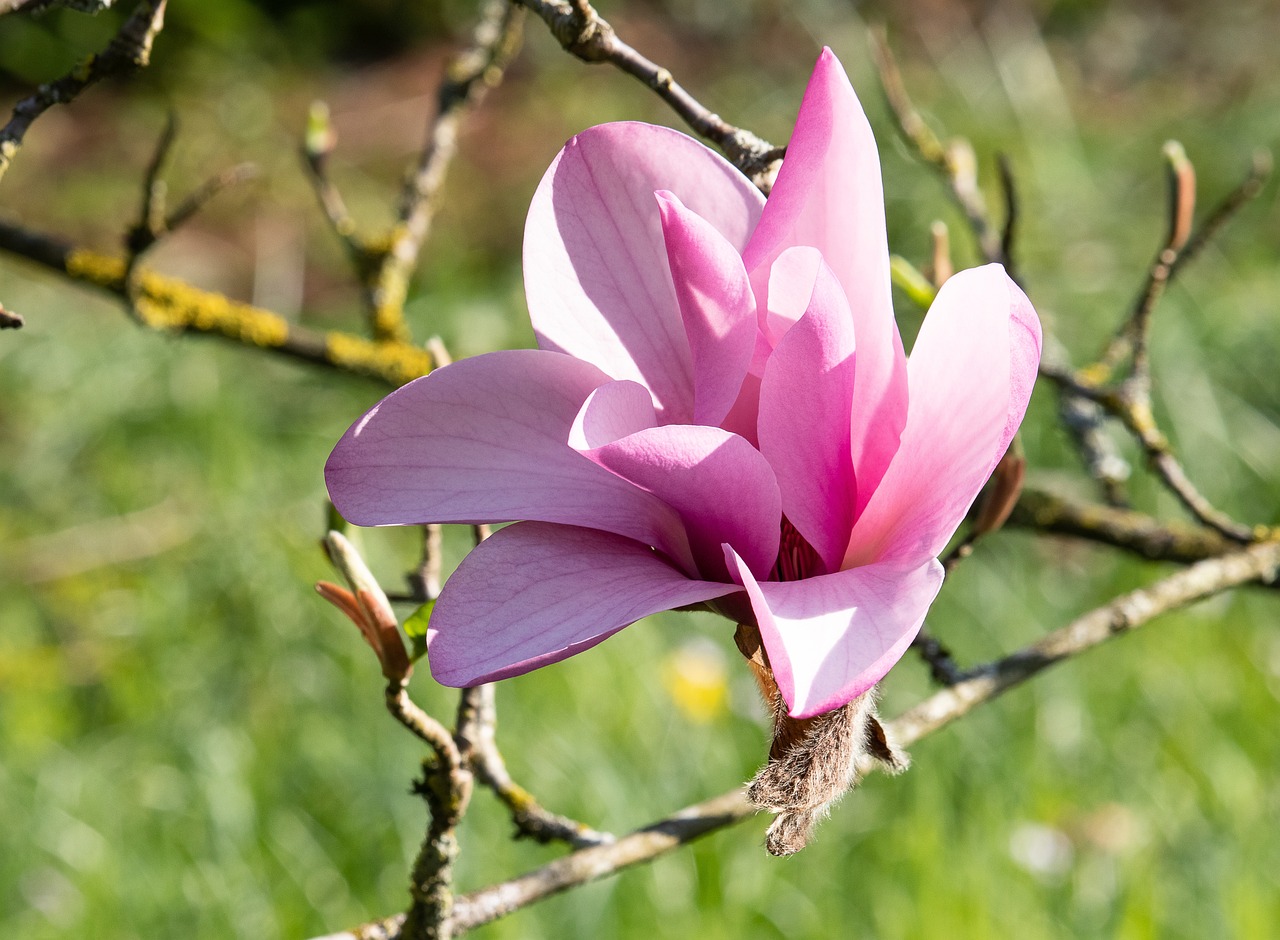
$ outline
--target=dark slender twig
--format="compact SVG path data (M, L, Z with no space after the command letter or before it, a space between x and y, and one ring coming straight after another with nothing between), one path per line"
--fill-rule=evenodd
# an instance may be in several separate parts
M962 672L951 651L926 629L922 628L911 644L929 668L931 680L940 685L949 686L957 682Z
M131 305L136 293L135 273L141 259L159 240L175 231L193 217L206 204L220 192L257 176L257 167L250 163L243 163L222 172L206 181L192 193L172 212L167 211L167 184L162 174L176 138L177 126L176 118L171 112L144 175L138 221L127 230L124 237L125 257L125 294Z
M997 156L997 166L1005 210L1004 222L1001 228L1000 243L1000 255L1007 274L1017 283L1021 284L1014 253L1015 243L1019 219L1020 203L1011 160L1007 154L1000 152Z
M68 74L56 80L39 86L34 93L16 104L10 121L0 130L0 179L7 172L31 125L51 106L71 102L87 87L107 77L128 73L148 65L154 39L163 28L166 0L143 0L125 22L104 51L87 59Z
M704 106L676 81L669 70L653 62L619 38L613 27L601 17L586 0L511 0L529 9L542 18L564 49L583 61L591 63L607 62L642 82L666 102L695 133L719 147L728 159L767 194L784 151L750 132L730 124Z
M328 160L338 140L331 123L328 105L322 101L315 101L309 110L302 150L305 166L320 205L331 228L347 250L358 272L362 271L370 250L356 234L356 224L349 212L340 191L328 176Z
M25 325L25 320L21 315L5 309L0 304L0 329L18 329Z

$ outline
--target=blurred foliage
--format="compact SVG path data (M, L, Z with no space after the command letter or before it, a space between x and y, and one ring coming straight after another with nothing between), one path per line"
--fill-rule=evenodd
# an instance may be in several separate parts
M291 938L330 931L404 906L406 870L423 831L423 808L406 792L422 751L382 710L379 668L352 628L309 589L327 570L317 543L325 519L320 469L330 444L382 389L206 341L169 339L135 330L115 307L8 258L0 262L0 297L28 326L0 335L0 910L0 936ZM476 933L481 937L1242 937L1272 936L1280 923L1276 712L1280 675L1275 596L1256 590L1210 601L1058 670L914 748L915 768L901 779L872 778L840 807L809 850L786 862L764 856L761 823L748 823L646 867L545 903ZM947 220L960 264L974 260L961 220L891 131L865 52L865 20L887 18L912 93L938 129L972 138L994 200L993 154L1010 153L1024 202L1019 259L1040 313L1078 360L1093 352L1130 303L1164 228L1159 145L1176 136L1196 163L1205 207L1238 181L1255 146L1277 147L1280 97L1265 1L1219 4L1128 2L683 3L599 4L629 40L672 69L710 108L781 143L818 45L831 44L847 65L880 137L893 249L921 263L931 220ZM169 107L183 118L170 186L180 194L234 161L257 160L263 180L220 198L151 259L158 268L272 307L320 327L355 324L356 291L302 177L296 150L310 100L328 99L340 137L333 172L361 222L384 225L404 166L418 144L449 44L471 17L469 4L243 2L172 5L151 71L42 117L0 188L5 213L101 247L114 245L136 212L140 175ZM513 772L551 808L621 831L746 780L764 753L761 713L722 621L670 614L634 627L587 655L500 686L500 736ZM517 265L523 214L536 180L567 135L617 117L672 122L657 100L621 74L572 61L532 22L525 52L505 84L470 122L408 309L420 337L438 331L457 356L530 343ZM1280 522L1280 384L1275 381L1280 238L1273 184L1169 292L1156 317L1157 402L1193 478L1225 510L1253 521ZM994 656L1161 572L1100 550L1005 532L958 570L929 619L965 663ZM11 99L104 43L119 13L0 18L0 58ZM459 884L473 888L555 857L556 850L509 841L510 823L480 794L465 824ZM1084 489L1046 388L1037 393L1025 435L1035 483ZM365 532L366 553L388 586L414 561L414 532ZM928 691L924 668L908 657L885 684L889 715ZM412 691L432 711L447 716L454 699L422 672ZM1139 478L1135 501L1174 517L1172 500ZM462 530L447 535L450 567L468 544ZM691 660L699 686L671 676Z

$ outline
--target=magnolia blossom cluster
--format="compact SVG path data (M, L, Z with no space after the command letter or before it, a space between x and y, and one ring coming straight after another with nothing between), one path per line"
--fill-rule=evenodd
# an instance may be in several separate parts
M466 686L519 674L590 648L625 626L658 611L703 603L758 627L777 686L795 719L822 714L854 700L879 681L910 645L943 581L939 554L1009 444L1027 405L1040 356L1040 324L1027 298L998 265L960 272L942 287L907 359L893 316L880 164L870 126L838 60L826 49L810 81L781 170L768 200L716 153L677 131L636 122L593 127L567 142L533 197L525 232L524 269L528 305L539 349L491 353L451 364L392 393L352 426L334 449L325 471L332 500L347 520L360 525L511 522L474 550L446 583L432 614L428 645L431 673L445 685Z

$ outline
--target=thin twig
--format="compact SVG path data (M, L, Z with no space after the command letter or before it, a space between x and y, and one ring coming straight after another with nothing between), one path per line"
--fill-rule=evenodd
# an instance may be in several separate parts
M1021 283L1015 259L1014 249L1019 219L1020 205L1016 183L1011 160L1007 154L1001 152L997 157L997 165L1005 209L1005 216L1000 238L1000 253L1005 270L1009 277L1017 283Z
M1005 192L1007 203L1006 229L1004 234L995 227L977 182L976 160L969 142L957 139L944 146L915 107L907 91L884 29L879 27L868 30L872 56L885 95L899 132L920 158L946 182L951 197L964 214L975 237L984 261L1006 263L1005 236L1012 237L1013 224L1016 219L1016 203L1012 198L1011 180L1002 175L1002 183L1009 186Z
M125 253L125 295L131 302L136 293L135 273L142 256L161 239L175 231L188 221L216 195L226 189L255 177L258 169L251 163L242 163L212 177L195 190L172 212L167 211L168 188L162 173L176 138L177 124L175 115L170 113L144 175L138 221L126 230L124 241Z
M1097 381L1108 378L1128 359L1132 359L1132 376L1142 382L1148 381L1149 373L1146 350L1151 316L1157 302L1177 273L1198 254L1244 206L1259 194L1271 171L1271 157L1267 151L1255 153L1246 177L1214 208L1201 226L1192 231L1196 189L1194 168L1180 145L1171 140L1163 149L1169 181L1168 222L1166 236L1149 269L1143 286L1127 318L1098 359Z
M10 121L0 130L0 179L7 172L31 125L51 106L71 102L87 87L107 77L129 73L148 64L154 40L163 27L166 0L142 0L102 52L85 60L65 76L39 86L34 93L16 104Z
M374 339L407 341L410 335L402 313L409 282L438 204L437 197L457 149L458 127L465 108L479 103L488 91L500 82L506 67L518 50L524 11L501 0L490 0L474 33L471 47L458 56L449 66L438 93L438 107L419 158L402 191L397 220L384 247L371 256L372 263L363 285Z
M0 329L19 329L25 325L25 320L21 315L7 310L0 304Z
M767 193L771 186L784 151L747 130L730 124L704 106L676 81L669 70L653 62L619 38L613 27L601 17L586 0L511 0L529 9L541 18L564 49L585 62L594 63L606 62L639 80L664 100L695 133L719 147L727 159Z
M1236 542L1247 543L1260 536L1254 527L1238 522L1214 506L1193 484L1173 452L1167 439L1157 426L1145 392L1137 391L1127 384L1121 394L1125 401L1114 412L1144 448L1149 463L1166 486L1198 521Z
M497 716L494 686L489 683L463 690L459 702L454 737L464 764L470 768L478 781L493 792L508 810L515 826L517 838L525 837L541 843L564 842L576 848L611 843L615 837L608 833L598 831L580 822L548 811L539 804L535 797L512 779L497 744ZM476 545L490 536L490 526L481 524L473 527Z
M1191 235L1173 267L1172 276L1188 263L1196 258L1207 244L1217 236L1221 230L1242 208L1259 195L1272 171L1273 159L1270 151L1260 150L1253 155L1249 171L1244 180L1217 205L1197 230Z
M305 166L321 207L331 228L347 250L359 273L363 271L369 250L356 233L356 224L349 212L340 191L328 175L328 159L336 145L337 137L331 123L328 105L322 101L314 101L310 107L302 150Z
M450 766L461 765L461 758L452 735L444 725L429 715L410 699L401 680L388 683L384 695L387 711L416 736L431 747L440 761Z
M954 659L952 652L927 630L923 628L911 642L911 648L915 649L929 668L931 680L940 685L949 686L958 681L962 671Z
M536 798L512 779L496 743L496 714L493 684L486 684L464 690L460 704L456 736L460 750L480 783L491 790L509 811L516 830L517 839L524 836L540 843L563 842L576 848L613 843L616 839L613 835L593 829L585 824L542 808Z

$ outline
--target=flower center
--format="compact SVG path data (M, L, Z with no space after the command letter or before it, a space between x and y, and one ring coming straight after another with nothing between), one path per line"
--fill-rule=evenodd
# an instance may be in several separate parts
M784 515L781 521L781 534L778 558L770 574L770 581L795 581L824 573L824 566L816 551L804 538Z

